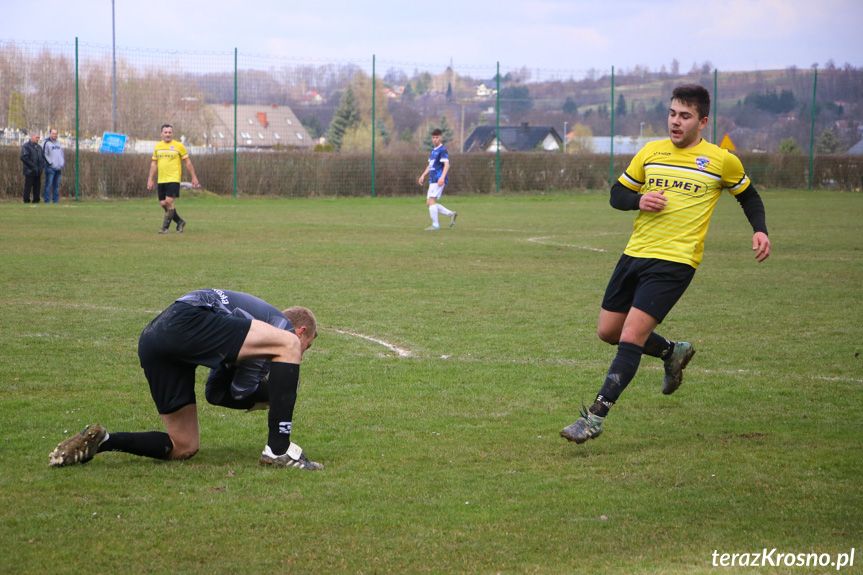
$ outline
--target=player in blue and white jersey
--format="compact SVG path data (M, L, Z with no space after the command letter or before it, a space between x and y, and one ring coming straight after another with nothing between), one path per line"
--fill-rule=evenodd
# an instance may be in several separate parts
M439 214L450 217L450 228L454 225L458 214L437 203L441 196L444 188L448 181L448 172L450 168L448 153L442 142L443 138L441 129L435 129L432 133L433 148L430 155L428 165L417 181L422 185L427 174L429 178L429 187L427 195L427 204L433 225L425 229L429 231L440 230L439 219Z

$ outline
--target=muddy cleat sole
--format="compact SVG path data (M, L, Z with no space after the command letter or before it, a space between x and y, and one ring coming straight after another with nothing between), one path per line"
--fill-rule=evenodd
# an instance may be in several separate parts
M665 375L663 379L662 388L662 393L666 395L672 394L681 386L683 377L683 371L695 354L695 350L691 344L687 342L674 342L674 349L670 358L664 362Z
M453 212L450 217L450 227L452 227L455 225L457 217L458 216L457 212Z
M95 456L99 447L108 437L108 433L100 424L89 425L81 432L59 443L57 447L49 456L49 467L62 467L80 463L87 463Z
M292 442L287 452L283 455L277 456L273 454L269 446L265 448L259 461L260 465L287 468L296 468L304 470L313 471L319 470L325 468L322 464L308 460L302 453L302 448Z
M186 222L185 220L182 220L178 223L177 224L176 229L177 233L183 233Z
M602 423L605 417L600 417L590 413L583 407L580 418L560 431L560 436L570 441L580 444L597 437L602 434Z

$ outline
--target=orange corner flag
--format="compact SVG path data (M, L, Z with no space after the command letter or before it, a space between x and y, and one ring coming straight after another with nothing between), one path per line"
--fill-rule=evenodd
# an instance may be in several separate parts
M725 134L720 144L719 148L725 149L736 152L736 147L733 142L730 138L728 134Z

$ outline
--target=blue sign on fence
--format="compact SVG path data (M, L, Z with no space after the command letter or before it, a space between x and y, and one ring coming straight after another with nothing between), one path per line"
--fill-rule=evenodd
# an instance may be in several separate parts
M118 154L123 153L125 146L127 136L122 134L117 134L105 132L103 135L100 151L102 153L114 153Z

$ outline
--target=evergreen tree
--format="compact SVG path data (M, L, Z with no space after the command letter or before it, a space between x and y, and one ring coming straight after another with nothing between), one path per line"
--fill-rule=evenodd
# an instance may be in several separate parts
M432 78L429 72L424 72L416 79L415 86L415 91L417 95L422 95L429 91L432 82Z
M757 108L775 114L785 114L796 108L797 102L791 90L783 90L779 96L774 90L762 94L752 93L748 94L743 102L747 105L752 105Z
M352 88L348 86L343 94L330 126L327 139L333 146L337 150L341 149L344 136L347 131L355 127L359 124L359 106L354 95Z
M431 138L431 132L437 127L433 124L429 124L427 132L422 141L422 146L427 149L433 148L433 144Z
M792 91L783 89L780 94L778 101L778 107L781 113L789 113L797 107L797 102L794 96Z
M445 96L447 101L452 101L453 98L453 94L452 87L451 83L448 83L446 92Z
M453 141L455 135L453 129L449 125L446 116L442 114L439 128L441 129L442 133L442 143L445 145Z
M563 106L563 112L567 114L574 115L578 113L578 108L575 102L571 97L567 97L565 102Z
M382 118L377 119L377 131L380 136L383 140L385 145L389 145L391 138L391 132L390 132Z
M619 96L616 107L616 113L618 117L627 116L627 106L625 98L622 92Z
M404 87L403 92L401 96L401 102L411 102L414 98L414 93L410 83L407 83Z
M321 137L323 131L320 122L317 117L313 116L308 117L300 119L301 123L306 129L312 139L317 139Z
M842 147L842 143L833 131L832 129L826 129L821 133L816 142L816 152L820 154L834 154L839 153L840 148Z
M424 147L428 148L432 148L433 144L431 138L431 134L434 129L440 129L442 133L442 144L445 146L454 139L454 133L448 123L446 116L442 114L439 125L430 124L427 133L422 142Z
M782 141L778 149L778 153L791 155L796 154L800 154L802 151L800 147L794 139L795 138L788 138Z

